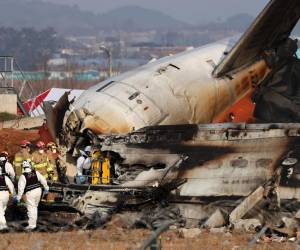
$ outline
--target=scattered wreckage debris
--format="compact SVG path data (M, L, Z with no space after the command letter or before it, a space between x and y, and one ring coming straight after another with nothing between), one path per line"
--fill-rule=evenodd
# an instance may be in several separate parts
M229 216L229 222L233 224L234 224L239 220L243 218L247 213L247 212L253 208L263 199L265 190L264 189L262 186L260 186L251 194L238 206L233 210Z
M221 209L218 209L208 218L209 219L205 222L204 227L209 228L214 228L223 227L226 223L224 216L220 210Z

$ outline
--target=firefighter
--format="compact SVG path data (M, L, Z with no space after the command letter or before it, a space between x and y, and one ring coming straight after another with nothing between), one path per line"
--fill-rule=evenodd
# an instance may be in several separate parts
M2 152L0 155L0 168L2 169L2 173L7 175L11 180L13 183L15 179L15 172L12 165L8 160L8 154L5 153L7 152Z
M22 163L24 160L31 159L32 155L31 157L30 149L31 145L30 141L26 140L22 140L19 145L20 147L20 151L16 153L14 158L13 165L16 177L16 179L17 181L22 173Z
M102 165L102 184L110 184L111 182L111 172L112 174L111 167L111 158L109 152L107 152L104 157Z
M38 206L41 199L42 193L42 185L44 189L44 195L48 195L49 189L46 179L44 178L42 174L32 168L30 161L23 161L22 165L24 170L23 174L20 177L18 183L18 194L16 198L16 202L19 203L24 193L25 194L26 200L27 211L28 219L28 226L24 229L29 230L34 230L36 227L38 212Z
M53 175L53 167L49 161L47 154L45 151L45 143L41 141L38 141L36 144L37 150L32 155L32 160L33 168L41 173L45 179L51 179Z
M5 156L8 160L9 156L9 153L6 151L2 151L1 154L5 155Z
M101 151L99 147L96 147L92 150L91 155L91 184L95 185L100 184L106 184L104 185L110 184L111 179L110 178L111 173L110 168L110 159L109 154L104 155Z
M50 164L53 169L53 171L52 180L56 182L58 181L58 170L57 172L58 167L59 155L58 153L56 144L52 142L51 142L47 144L47 151L46 153Z
M100 184L101 184L102 168L103 158L100 151L99 147L94 147L91 152L91 184L95 185Z
M90 170L91 166L91 157L90 159L91 153L91 146L87 146L83 149L85 150L80 150L80 156L77 160L76 169L77 167L76 182L76 183L81 184L83 184L84 183L86 179L85 176L87 175L87 171Z
M9 192L13 195L14 199L16 199L16 195L13 183L12 182L2 171L2 168L0 168L0 230L6 230L7 228L7 226L5 217L5 213L9 199Z

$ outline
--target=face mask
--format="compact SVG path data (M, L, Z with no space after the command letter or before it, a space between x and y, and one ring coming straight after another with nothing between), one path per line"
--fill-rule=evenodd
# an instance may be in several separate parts
M39 149L39 151L37 151L41 154L45 153L44 152L44 150L43 149Z
M54 153L57 153L57 151L58 150L54 149L53 148L52 153L56 154Z

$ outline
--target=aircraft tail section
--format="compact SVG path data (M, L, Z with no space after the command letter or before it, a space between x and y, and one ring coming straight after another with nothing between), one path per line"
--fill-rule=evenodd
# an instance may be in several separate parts
M213 77L221 77L244 66L247 66L260 58L264 51L275 48L283 41L289 37L293 29L296 25L300 17L300 0L271 0L265 8L228 54L215 69L213 73Z

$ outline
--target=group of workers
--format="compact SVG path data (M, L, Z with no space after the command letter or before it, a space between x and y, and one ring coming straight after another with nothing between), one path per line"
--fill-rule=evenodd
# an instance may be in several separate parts
M3 151L0 155L0 231L7 230L7 225L5 216L5 212L11 195L14 204L18 204L22 200L26 203L28 219L28 225L25 230L31 230L35 229L37 225L38 207L40 201L44 195L47 196L47 201L54 199L49 192L49 187L47 183L49 181L55 182L59 181L63 182L62 176L65 176L65 169L61 167L59 159L59 153L55 143L50 143L46 144L39 140L35 145L36 149L32 152L33 144L27 140L23 140L20 144L20 150L15 155L12 164L9 161L9 156L7 152ZM80 155L77 161L77 171L75 181L78 184L106 185L112 183L112 177L115 173L114 164L111 163L111 158L109 152L102 152L100 146L86 146L84 150L80 150Z
M43 194L44 195L48 195L49 188L47 182L48 181L59 181L58 170L58 165L59 157L56 145L55 143L48 143L47 146L44 142L39 141L35 144L36 150L32 153L32 143L27 140L23 140L20 144L20 148L19 152L15 154L12 165L9 161L9 157L8 153L4 151L0 153L0 230L2 231L7 229L7 225L5 215L6 208L9 201L10 193L14 204L18 204L23 199L26 203L28 219L28 225L25 230L32 230L36 228L38 213L38 206Z
M101 184L106 185L112 183L112 177L115 171L114 168L114 164L112 164L111 159L109 152L102 152L99 146L88 146L83 149L85 150L80 150L80 156L77 160L77 172L75 180L76 184L85 184L99 185Z

